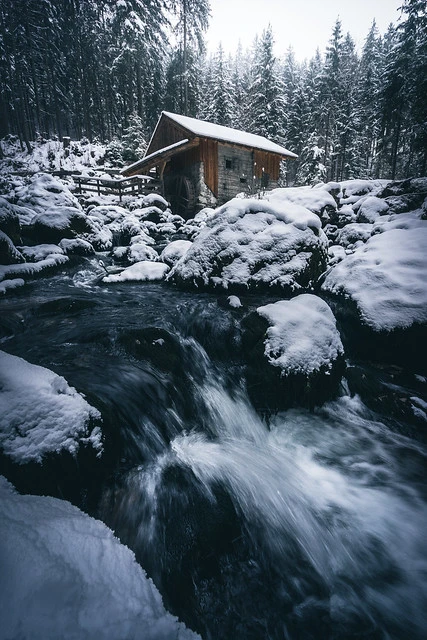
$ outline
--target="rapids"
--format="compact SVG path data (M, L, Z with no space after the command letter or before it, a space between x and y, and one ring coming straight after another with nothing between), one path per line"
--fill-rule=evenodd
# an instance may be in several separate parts
M253 408L248 397L241 354L239 314L221 304L215 295L183 293L161 284L100 286L98 265L94 259L71 271L35 282L2 300L0 348L64 375L103 414L107 453L101 470L85 476L77 504L108 524L133 551L162 593L166 607L208 640L365 638L391 640L427 637L427 515L425 434L393 417L393 409L373 412L367 398L351 393L345 378L338 398L312 411L297 408L275 414ZM270 301L266 296L241 297L247 310ZM357 366L368 372L371 363L357 362ZM416 394L412 388L401 388L404 395Z

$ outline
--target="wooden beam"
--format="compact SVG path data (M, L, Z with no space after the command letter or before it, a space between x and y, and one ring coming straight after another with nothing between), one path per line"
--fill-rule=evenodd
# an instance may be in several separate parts
M199 145L200 139L196 137L179 147L169 149L165 149L165 151L159 150L159 152L155 152L155 157L147 158L147 160L141 159L141 161L133 164L131 170L122 169L121 173L125 176L130 176L139 174L142 171L148 171L152 168L164 164L173 157L190 149Z

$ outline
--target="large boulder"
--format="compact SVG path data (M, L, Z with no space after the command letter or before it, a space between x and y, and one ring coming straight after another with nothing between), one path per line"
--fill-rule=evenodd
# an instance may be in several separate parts
M359 355L374 359L405 364L416 370L424 370L426 365L424 344L427 338L427 261L426 257L427 235L427 222L411 214L403 213L374 226L373 235L361 246L329 270L322 285L323 292L331 294L336 305L336 314L348 328L347 336Z
M83 233L89 233L93 230L88 217L83 212L71 207L53 207L47 209L45 212L37 214L33 219L31 224L26 229L26 236L30 238L36 244L50 243L58 244L62 238L72 239Z
M225 290L274 289L290 293L304 289L313 284L325 268L327 256L327 239L322 230L319 217L300 205L282 201L276 205L263 200L249 199L234 199L219 208L214 216L209 218L192 245L183 257L174 265L167 279L181 286L200 288L219 288Z
M320 298L311 294L302 294L290 300L283 300L260 307L244 319L243 347L248 363L247 375L249 392L256 405L266 404L271 409L278 409L300 404L310 406L322 403L336 392L344 370L343 347L334 316L328 304Z
M58 453L63 450L75 454L81 444L93 447L100 456L103 448L102 437L99 425L101 416L74 388L69 386L64 378L45 368L31 364L19 357L0 351L0 446L4 454L20 465L29 462L41 463L46 454Z
M16 189L17 203L20 206L29 208L40 214L44 213L46 209L54 207L71 207L81 211L81 207L74 195L70 191L59 179L47 174L38 174L31 179L29 184L20 187Z

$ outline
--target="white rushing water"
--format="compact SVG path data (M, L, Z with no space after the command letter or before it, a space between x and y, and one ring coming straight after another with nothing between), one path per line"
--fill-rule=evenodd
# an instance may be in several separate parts
M196 391L200 405L201 428L175 436L168 449L150 465L131 475L133 505L138 492L144 496L146 514L140 523L140 539L147 541L153 534L157 510L156 492L162 481L162 474L169 465L178 465L191 470L211 502L215 501L213 488L219 484L224 487L241 519L246 533L260 557L267 554L289 582L293 571L297 582L302 557L308 571L323 583L329 594L328 610L332 621L348 622L361 613L388 637L389 630L411 630L412 637L421 637L426 626L427 596L426 590L427 558L426 550L427 510L417 479L417 465L422 465L426 459L422 446L392 431L373 416L358 398L345 395L314 413L303 410L291 410L277 415L268 428L250 405L244 392L239 390L230 396L218 377L209 374ZM304 594L307 599L311 598L309 590Z

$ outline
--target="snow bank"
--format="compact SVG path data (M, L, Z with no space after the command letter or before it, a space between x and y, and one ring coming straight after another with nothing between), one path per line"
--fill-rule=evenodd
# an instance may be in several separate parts
M0 535L2 542L2 570L0 574L0 589L2 596L0 603L1 638L19 638L23 640L44 640L58 638L62 640L187 640L200 638L165 610L159 592L135 560L134 554L117 540L104 524L88 516L67 502L52 498L17 494L6 480L0 476Z
M347 296L355 302L360 313L362 321L377 331L385 330L390 331L397 328L406 328L415 323L427 322L427 262L426 258L427 236L427 223L420 220L416 221L407 219L405 228L394 228L393 221L387 226L383 225L384 232L371 237L364 246L358 248L354 253L332 268L326 277L322 287L324 291Z
M104 277L102 281L105 283L112 283L130 281L151 281L162 280L169 269L167 265L161 262L141 261L130 266L118 274L112 274Z
M330 370L334 362L344 351L333 314L327 303L318 297L310 294L302 294L288 301L281 301L258 308L257 313L269 322L270 326L267 331L265 343L265 354L270 364L281 369L281 375L300 373L306 375L322 369Z
M320 228L321 224L319 217L298 204L280 202L278 205L262 200L233 199L218 209L215 215L209 219L183 258L177 261L167 278L181 284L196 286L215 286L227 289L231 286L248 287L273 286L295 290L307 285L323 270L326 259L327 238Z
M103 161L105 154L105 146L98 143L92 143L84 139L80 141L70 141L70 145L65 149L62 141L47 140L31 141L32 153L28 154L27 150L23 151L17 136L8 136L1 141L4 158L0 162L1 171L14 171L18 169L32 173L42 171L63 170L77 172L85 172L91 167L95 168Z
M93 422L100 419L100 413L88 404L74 388L69 386L65 379L46 368L31 364L21 358L0 351L0 444L5 454L11 457L16 463L41 462L44 454L66 450L74 454L82 443L91 445L100 455L102 451L101 434L99 427L93 427Z

